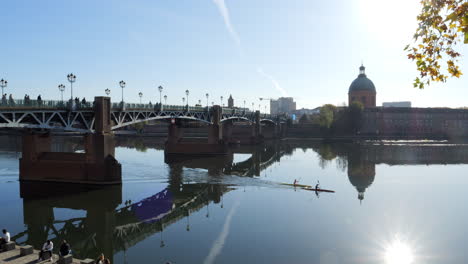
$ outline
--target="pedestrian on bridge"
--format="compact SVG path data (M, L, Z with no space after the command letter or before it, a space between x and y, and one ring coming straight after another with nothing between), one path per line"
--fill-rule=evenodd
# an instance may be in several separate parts
M15 105L14 99L13 98L11 93L9 96L9 104L13 106L14 105Z
M5 105L7 104L7 101L6 94L3 94L2 97L2 104Z

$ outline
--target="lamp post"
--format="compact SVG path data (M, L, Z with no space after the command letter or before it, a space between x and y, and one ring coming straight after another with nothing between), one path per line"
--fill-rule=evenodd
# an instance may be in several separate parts
M63 104L63 93L65 89L65 85L61 84L57 86L59 87L58 88L61 93L61 100Z
M73 91L73 86L72 86L73 84L76 80L76 76L72 73L71 73L67 75L67 78L70 83L71 87L71 103L70 105L72 109L74 108Z
M206 95L205 94L207 101L207 109L209 106L209 95L207 92Z
M122 110L126 109L125 108L125 104L123 100L123 88L125 88L125 86L127 83L126 84L123 80L119 82L120 88L122 88Z
M220 96L221 104L223 106L224 106L223 103L223 96Z
M3 79L1 79L0 82L0 86L2 90L2 97L4 94L4 88L7 87L8 81Z
M185 91L187 98L187 107L189 104L189 90L187 90Z
M253 113L255 110L254 106L254 102L252 102L252 109Z
M198 100L198 103L201 107L201 100Z
M107 88L106 90L105 88L105 92L107 96L109 96L111 91L111 90Z
M140 98L140 104L142 104L142 99L143 93L141 92L140 91L138 95Z
M164 95L165 105L167 105L167 95Z
M162 95L163 88L164 87L160 86L158 88L160 95L160 105L162 105L162 99L161 95Z
M212 101L212 106L214 106L214 101Z
M245 112L245 108L246 100L243 101L243 107Z
M183 105L185 105L185 97L182 97Z

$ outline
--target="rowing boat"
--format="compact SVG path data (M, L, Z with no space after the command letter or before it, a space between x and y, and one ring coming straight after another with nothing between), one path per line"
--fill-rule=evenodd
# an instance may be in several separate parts
M295 187L304 188L312 188L312 186L308 185L297 184L281 183L281 185L291 186Z
M324 192L335 193L335 191L331 190L322 189L318 188L320 189L310 188L302 188L302 189L310 191L320 192Z

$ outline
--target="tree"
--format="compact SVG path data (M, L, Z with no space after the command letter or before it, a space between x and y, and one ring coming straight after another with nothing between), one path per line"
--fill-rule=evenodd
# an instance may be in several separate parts
M360 128L362 123L362 116L364 108L363 104L361 102L355 101L349 106L349 118L350 126L352 130L352 132L356 133Z
M319 125L322 127L329 129L333 123L334 119L334 116L336 111L336 107L333 105L329 104L325 104L320 108L319 121Z
M300 124L304 124L308 122L309 120L308 116L304 113L300 118L299 121Z
M420 76L415 79L413 84L415 88L422 89L433 81L440 82L445 82L449 76L458 78L462 73L458 65L458 58L461 55L455 50L456 44L463 40L464 44L468 44L468 2L465 0L421 0L422 7L421 12L417 17L419 24L414 35L415 44L406 46L405 50L409 52L407 56L416 63ZM446 62L446 71L442 69L442 64Z

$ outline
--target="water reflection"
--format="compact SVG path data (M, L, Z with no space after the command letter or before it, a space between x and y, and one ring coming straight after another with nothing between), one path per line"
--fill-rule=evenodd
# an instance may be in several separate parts
M119 252L124 252L145 240L158 237L157 248L168 248L171 243L168 237L168 229L177 222L182 224L182 232L189 234L197 232L197 226L192 226L194 220L193 215L198 213L206 222L216 218L216 208L224 208L223 197L232 193L236 187L224 180L223 175L235 175L254 181L266 170L297 152L301 153L313 150L319 158L313 162L323 169L334 164L348 176L349 183L356 189L358 201L364 201L366 193L378 179L375 167L380 164L396 165L413 164L468 164L468 147L463 145L445 146L420 145L340 144L323 144L311 142L272 142L261 146L251 147L233 147L229 156L203 158L171 157L165 160L167 173L162 176L165 180L162 187L138 198L124 199L122 186L95 189L84 186L44 185L20 183L20 192L25 230L16 234L14 238L17 242L31 244L39 248L48 237L58 244L61 239L68 239L77 257L94 257L102 252L111 258ZM213 262L224 248L223 246L235 221L236 204L225 205L227 215L219 225L220 233L209 244L206 262ZM415 258L412 245L403 240L396 239L386 246L382 255L387 263L412 263ZM162 149L163 143L146 139L117 139L117 146L142 150ZM206 174L211 181L187 181L187 169L192 169ZM59 150L80 151L80 142L64 140L56 145ZM275 201L271 201L273 211L282 201L282 197ZM57 209L64 209L72 211L58 216ZM233 157L237 154L242 154L243 159L238 160ZM354 194L346 197L355 200Z

